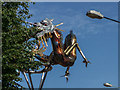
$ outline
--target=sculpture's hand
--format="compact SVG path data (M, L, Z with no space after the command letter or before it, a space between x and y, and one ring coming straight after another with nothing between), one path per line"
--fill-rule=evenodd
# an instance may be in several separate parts
M84 64L85 62L86 66L87 68L87 64L90 63L90 64L92 63L85 58L83 62Z

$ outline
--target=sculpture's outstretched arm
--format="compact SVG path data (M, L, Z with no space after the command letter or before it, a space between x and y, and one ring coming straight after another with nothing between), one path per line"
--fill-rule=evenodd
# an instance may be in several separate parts
M86 66L86 68L88 63L89 63L91 62L87 60L87 59L80 48L77 42L77 48L80 53L82 56L84 60L84 61L82 62L86 64Z

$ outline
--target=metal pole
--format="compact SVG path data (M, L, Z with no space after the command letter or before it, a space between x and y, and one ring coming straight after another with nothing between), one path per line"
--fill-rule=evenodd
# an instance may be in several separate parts
M40 84L40 90L42 90L43 85L46 78L48 72L43 72Z
M107 17L104 17L104 18L115 22L120 23L120 21L115 20Z
M45 81L48 71L47 71L51 65L52 64L49 65L46 67L45 68L47 72L43 72L41 79L39 88L41 88L38 90L42 90L43 85Z
M32 82L31 73L28 73L30 80L31 85L32 89L33 90L34 90L33 83Z
M28 79L25 72L22 72L28 85L29 89L31 90L30 83L29 85Z

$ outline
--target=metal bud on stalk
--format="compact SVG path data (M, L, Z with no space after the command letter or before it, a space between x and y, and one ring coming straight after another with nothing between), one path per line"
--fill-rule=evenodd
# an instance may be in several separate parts
M109 18L102 15L101 13L94 10L91 10L87 12L86 15L87 16L94 19L95 18L100 19L104 18L115 22L120 23L120 21Z
M88 11L86 15L89 17L95 19L93 18L101 19L105 17L101 14L101 13L94 10L89 10L91 11Z
M108 87L112 87L112 84L108 83L104 83L104 86Z

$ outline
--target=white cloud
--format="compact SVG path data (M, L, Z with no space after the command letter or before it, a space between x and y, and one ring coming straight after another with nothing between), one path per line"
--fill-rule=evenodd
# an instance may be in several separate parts
M112 29L109 27L113 27L116 28L116 24L115 26L116 23L108 21L103 20L91 19L87 17L84 13L81 12L83 11L77 12L79 11L75 11L73 10L75 9L68 8L64 9L64 8L58 6L58 7L51 6L50 8L44 9L39 9L38 7L34 8L33 8L30 10L33 15L34 15L31 20L32 21L37 21L47 18L54 19L54 23L53 21L54 24L58 24L62 22L65 23L61 26L57 28L59 28L63 30L65 30L66 33L64 34L66 37L67 32L68 34L70 30L73 30L75 34L80 36L83 37L88 36L86 35L91 35L100 34L98 33L103 32L109 31ZM74 12L74 15L73 13Z

